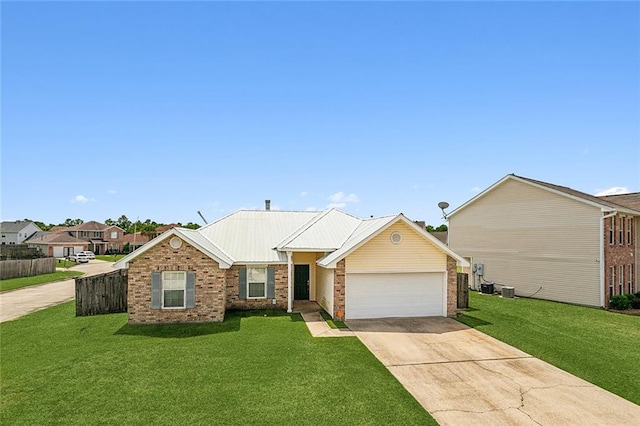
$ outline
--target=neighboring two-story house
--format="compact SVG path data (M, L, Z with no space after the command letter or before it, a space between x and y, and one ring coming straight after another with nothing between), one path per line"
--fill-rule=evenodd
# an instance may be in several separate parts
M112 251L120 251L122 248L122 239L124 235L124 230L117 226L113 225L108 225L95 221L90 221L82 224L66 228L64 231L70 235L81 240L88 242L88 249L96 254L103 254Z
M30 221L4 221L0 223L0 244L10 245L23 243L27 239L36 233L42 231L36 224Z
M508 175L449 214L449 247L470 261L472 267L470 280L475 289L486 282L515 287L515 295L593 306L607 306L612 295L639 292L638 269L640 265L638 244L640 221L640 193L598 197L566 187L513 175Z

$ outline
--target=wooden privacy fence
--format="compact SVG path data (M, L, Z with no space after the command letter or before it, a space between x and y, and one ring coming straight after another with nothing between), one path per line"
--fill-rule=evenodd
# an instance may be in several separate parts
M0 279L4 280L7 279L21 277L26 277L56 272L56 266L55 265L56 259L52 257L48 258L29 259L13 260L8 260L0 261Z
M121 269L112 272L88 277L75 278L75 288L76 316L86 316L113 313L127 312L127 291L128 269Z
M460 309L469 307L469 293L468 278L468 274L464 273L457 273L457 308Z

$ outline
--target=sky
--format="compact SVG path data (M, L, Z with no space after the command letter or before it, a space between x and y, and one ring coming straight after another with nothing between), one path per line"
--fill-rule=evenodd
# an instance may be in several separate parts
M68 218L100 221L125 215L130 219L204 224L196 212L200 211L209 222L242 208L262 209L267 198L275 210L321 210L334 207L363 218L400 213L436 226L444 222L437 202L448 201L451 211L510 173L569 187L592 194L640 191L640 2L33 2L1 1L1 220L31 219L57 224Z

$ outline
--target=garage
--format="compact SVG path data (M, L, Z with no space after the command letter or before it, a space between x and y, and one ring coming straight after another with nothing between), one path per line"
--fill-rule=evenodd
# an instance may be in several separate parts
M346 283L345 318L352 319L398 317L446 316L446 304L443 290L445 286L445 274L441 272L434 272L430 273L346 273Z

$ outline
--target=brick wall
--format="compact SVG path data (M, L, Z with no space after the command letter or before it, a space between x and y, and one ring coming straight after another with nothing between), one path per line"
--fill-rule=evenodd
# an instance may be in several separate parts
M336 267L334 270L334 307L333 318L340 320L344 320L345 310L345 300L346 296L345 281L345 271L346 267L345 258L337 263ZM339 315L340 312L343 315Z
M457 263L455 259L450 256L447 256L447 316L452 317L456 316L457 304Z
M616 215L614 223L614 240L612 245L610 242L611 218L605 219L604 234L604 271L605 281L604 285L605 299L605 307L609 306L610 294L611 268L614 267L614 279L613 294L615 295L628 293L629 273L629 265L632 265L633 276L632 279L632 286L634 290L638 287L636 280L637 275L636 266L636 230L632 228L636 225L636 220L632 220L631 244L628 244L626 228L629 226L629 222L624 215ZM620 279L620 266L623 266L623 289L621 294L619 285ZM623 240L621 245L620 236L621 217L623 218L622 225L622 234Z
M239 309L243 310L258 309L287 309L288 279L288 272L287 265L267 265L267 267L271 267L275 269L275 293L276 305L273 304L273 299L261 299L243 300L239 299L239 269L246 266L240 265L235 265L226 271L226 307L229 309Z
M226 303L225 299L226 271L219 268L219 264L192 246L185 242L177 250L170 247L168 238L139 256L129 263L128 302L129 324L156 323L201 322L223 321ZM151 273L162 271L193 271L195 275L195 308L189 309L151 309Z

